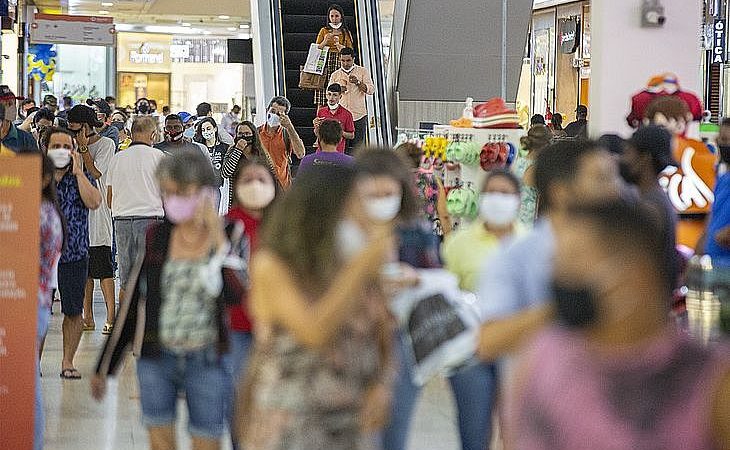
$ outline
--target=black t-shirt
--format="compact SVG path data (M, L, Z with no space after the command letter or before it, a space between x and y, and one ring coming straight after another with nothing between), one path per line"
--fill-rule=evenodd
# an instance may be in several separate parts
M565 132L568 137L587 137L587 129L588 121L585 119L580 119L576 121L571 123L565 128Z

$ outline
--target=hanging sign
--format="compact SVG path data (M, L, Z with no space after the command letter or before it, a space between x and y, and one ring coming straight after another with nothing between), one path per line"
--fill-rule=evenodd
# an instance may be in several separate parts
M723 64L726 60L726 48L727 44L726 27L726 22L724 18L716 18L713 25L712 56L712 64Z
M115 46L115 29L112 17L79 16L63 15L35 14L31 29L30 37L31 43L73 44L84 45Z
M559 29L560 49L562 54L571 54L576 52L578 48L580 40L580 33L577 19L569 18L559 19Z

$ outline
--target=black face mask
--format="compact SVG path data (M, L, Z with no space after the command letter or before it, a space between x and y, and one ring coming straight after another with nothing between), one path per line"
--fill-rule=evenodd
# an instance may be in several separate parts
M718 150L719 148L721 162L728 163L730 163L730 145L722 145L718 146Z
M143 114L147 114L150 110L149 105L145 104L139 104L137 110L138 108L139 113Z
M634 173L631 166L623 161L619 163L620 176L629 184L637 184L640 177Z
M569 286L558 281L553 281L553 296L556 309L556 315L559 323L570 328L577 328L581 329L589 327L597 321L598 314L595 293L589 288L584 286L580 287Z
M247 136L242 134L238 134L236 137L236 141L244 140L245 141L250 144L254 142L255 140L255 136L253 135Z

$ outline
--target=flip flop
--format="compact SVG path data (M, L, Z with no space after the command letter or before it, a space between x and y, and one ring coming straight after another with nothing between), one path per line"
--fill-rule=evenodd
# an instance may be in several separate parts
M60 378L68 380L76 380L81 379L81 376L77 369L73 368L71 369L63 369L60 374Z
M109 335L111 334L113 330L114 324L112 323L106 322L102 330L102 334L105 335Z
M87 324L88 323L83 323L83 330L84 332L93 331L95 330L95 323L91 323Z

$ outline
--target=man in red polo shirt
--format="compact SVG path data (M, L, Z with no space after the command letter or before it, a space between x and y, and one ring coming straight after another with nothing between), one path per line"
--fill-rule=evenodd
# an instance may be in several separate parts
M343 131L343 137L337 147L337 151L341 153L345 152L346 140L354 139L355 131L354 119L350 111L339 104L342 97L342 88L340 84L334 83L327 88L326 96L327 98L327 105L320 108L317 113L317 117L313 120L315 134L318 135L319 126L324 120L329 119L337 120L341 124Z

